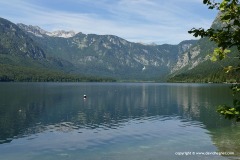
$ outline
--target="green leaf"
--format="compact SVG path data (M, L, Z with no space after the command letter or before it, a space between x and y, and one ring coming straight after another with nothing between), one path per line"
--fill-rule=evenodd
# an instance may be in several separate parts
M209 59L214 62L217 61L217 57L214 55Z
M224 11L225 10L228 3L228 2L229 1L225 0L220 4L219 9L220 11Z
M233 113L229 111L225 111L225 114L229 114L232 115Z
M233 66L229 66L224 68L225 73L228 73L233 70Z

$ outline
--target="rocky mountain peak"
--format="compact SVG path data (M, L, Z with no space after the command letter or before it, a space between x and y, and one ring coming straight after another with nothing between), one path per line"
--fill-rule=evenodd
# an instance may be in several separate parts
M56 37L69 38L74 36L77 34L73 31L69 31L59 30L60 31L48 32L47 35L50 36Z
M48 32L44 30L37 26L27 25L20 23L18 24L17 24L19 28L30 33L34 34L36 36L41 37L47 33Z
M23 31L18 26L11 22L7 20L0 18L0 36L1 34L0 41L0 54L5 54L9 56L16 56L29 57L29 58L41 60L46 58L46 56L43 50ZM36 32L40 32L32 26L29 26ZM22 23L20 26L25 27Z
M56 37L69 38L74 36L77 34L73 31L66 31L62 30L50 32L46 31L42 29L38 26L27 25L19 23L18 25L17 23L18 27L27 32L34 34L35 36L42 37L48 35L46 36Z

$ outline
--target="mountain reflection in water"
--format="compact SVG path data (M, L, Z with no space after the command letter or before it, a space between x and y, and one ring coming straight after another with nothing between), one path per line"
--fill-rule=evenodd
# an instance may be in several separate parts
M224 119L217 114L215 105L228 103L231 104L231 95L227 85L191 84L166 84L144 83L0 83L0 158L14 159L11 152L16 152L18 158L22 156L25 158L21 153L25 153L23 148L17 148L20 144L29 149L32 153L31 158L42 158L47 156L54 159L56 154L64 156L64 154L74 157L83 156L87 159L97 159L99 158L90 156L90 151L95 151L102 158L109 156L113 159L118 159L120 153L128 159L132 158L149 159L147 158L157 159L161 156L167 159L176 158L175 152L186 151L217 151L234 152L237 157L240 146L236 139L240 139L239 130L239 126L230 121ZM150 153L141 155L143 150ZM87 94L87 99L83 99L83 94ZM188 157L176 157L179 159L185 159ZM68 150L68 153L62 153L63 150ZM208 159L219 159L219 156Z

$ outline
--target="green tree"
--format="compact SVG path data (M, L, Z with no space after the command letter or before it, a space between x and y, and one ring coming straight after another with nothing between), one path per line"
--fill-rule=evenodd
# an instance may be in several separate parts
M216 43L217 47L215 49L211 58L212 61L216 61L221 60L228 58L238 58L240 61L240 7L239 0L223 0L219 2L215 2L214 0L203 0L203 3L207 5L209 9L215 9L219 10L220 14L219 20L222 24L217 27L212 27L208 29L198 28L200 29L193 28L188 32L196 37L208 37L212 41ZM231 106L224 105L220 105L217 111L221 114L230 119L236 119L236 121L240 121L240 85L236 84L231 87L233 94L233 105ZM224 68L226 74L233 73L234 71L235 75L240 75L240 62L236 65L228 66ZM230 49L234 48L238 49L237 50L237 55L230 56Z

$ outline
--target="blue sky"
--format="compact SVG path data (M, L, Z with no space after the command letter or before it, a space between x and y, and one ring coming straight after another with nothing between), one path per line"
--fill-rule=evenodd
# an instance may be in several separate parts
M63 30L73 30L77 32L81 32L87 34L91 33L103 35L107 34L116 35L132 42L152 43L153 42L159 44L167 43L170 44L177 44L183 40L194 39L194 37L188 34L187 31L194 27L198 27L209 28L217 13L216 11L208 10L207 6L203 5L201 0L0 0L0 4L1 8L0 13L0 17L7 19L15 23L23 23L29 25L36 25L48 31Z

